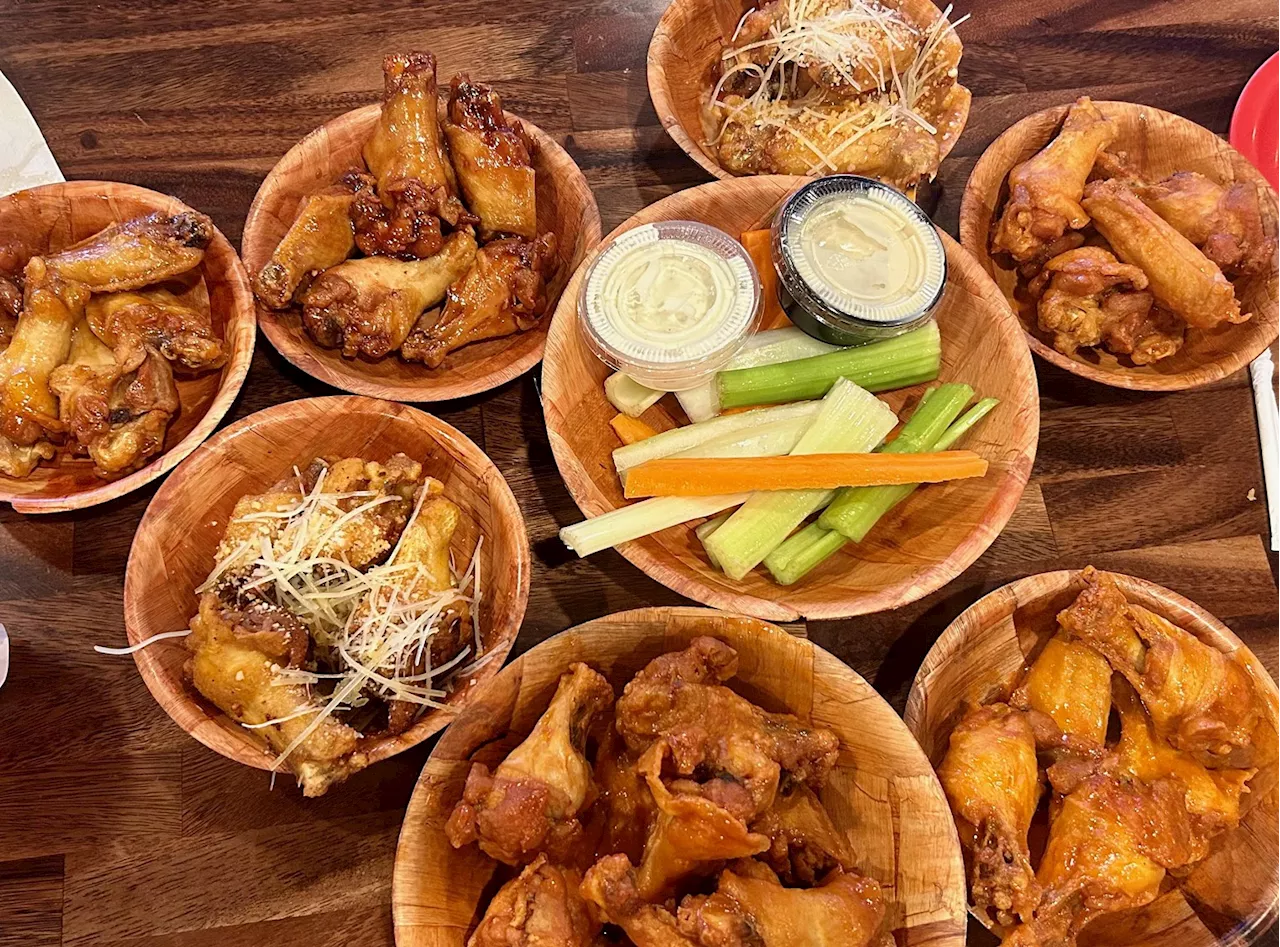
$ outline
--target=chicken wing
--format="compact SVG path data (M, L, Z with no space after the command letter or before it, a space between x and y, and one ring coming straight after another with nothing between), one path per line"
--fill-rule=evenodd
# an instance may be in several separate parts
M1111 706L1111 667L1103 656L1082 642L1059 635L1050 639L1032 665L1012 699L1013 705L1029 712L1040 750L1062 748L1084 752L1095 752L1104 749ZM1049 725L1043 729L1036 727L1036 716L1046 718Z
M532 240L537 236L535 175L531 160L537 146L518 121L507 122L499 96L486 86L472 83L466 75L452 80L444 131L462 192L467 204L479 217L481 235L486 238L497 233L513 234Z
M955 814L962 840L971 857L971 897L976 909L1003 926L1013 924L1017 918L1029 920L1041 896L1031 865L1027 836L1043 788L1038 773L1034 732L1025 715L1003 704L993 704L970 712L952 731L948 752L937 772Z
M96 295L90 299L86 311L88 321L95 334L113 350L115 358L125 372L136 370L150 348L180 368L192 372L200 372L220 367L226 359L225 345L213 329L209 310L189 304L161 286L136 291Z
M482 920L467 942L467 947L590 947L602 925L595 919L588 903L578 891L582 878L577 871L549 863L544 855L540 855L515 878L503 885L490 903Z
M606 733L600 741L593 770L601 793L593 811L593 821L597 830L592 836L597 839L596 854L624 853L632 863L638 864L642 859L645 842L657 811L645 777L635 757L627 751L624 743L609 719Z
M477 341L508 336L532 328L545 313L547 307L546 280L554 271L555 236L547 233L534 242L516 237L494 240L479 250L470 269L462 279L448 288L446 305L438 320L429 326L420 324L410 332L401 349L402 356L409 361L420 361L432 368L439 367L450 352Z
M1159 304L1194 327L1210 329L1224 322L1237 323L1247 321L1249 314L1242 314L1232 286L1218 267L1188 240L1147 206L1123 183L1110 180L1093 182L1086 187L1083 204L1099 233L1106 238L1121 261L1141 268L1148 278L1150 291Z
M592 718L612 705L614 694L606 679L584 664L575 663L561 678L551 703L526 739L490 774L485 765L475 763L467 777L463 797L447 820L446 833L454 848L476 841L483 852L508 864L521 864L543 851L557 861L570 860L584 834L578 817L595 798L596 789L590 765L585 757L585 745Z
M615 854L602 858L586 872L581 888L582 895L599 909L607 921L621 928L634 947L706 947L679 931L675 915L661 905L652 904L642 897L638 889L636 873L625 855Z
M355 243L362 253L371 256L388 256L403 260L425 259L439 252L445 244L441 220L442 204L448 197L441 186L429 188L414 178L391 185L384 193L389 198L389 205L371 190L358 195L349 210L355 230ZM468 215L465 222L473 223L478 219Z
M1104 116L1088 97L1081 97L1069 110L1061 130L1049 144L1033 157L1013 168L1008 177L1009 199L993 232L992 251L1006 251L1020 264L1047 258L1046 251L1070 229L1079 230L1089 223L1089 216L1081 201L1090 172L1099 153L1114 141L1119 132L1116 123Z
M0 275L0 348L7 346L11 339L22 308L23 292L19 280Z
M737 673L737 654L731 647L711 637L695 638L687 649L656 657L628 683L617 705L617 730L633 752L643 752L658 739L668 740L675 771L682 775L728 775L747 788L755 802L756 815L771 807L784 771L794 781L819 787L836 762L839 739L829 730L807 726L792 715L766 713L721 684Z
M200 264L215 231L209 218L192 210L174 215L155 213L112 225L91 237L46 258L47 266L64 279L81 283L98 293L132 290L170 279L192 270Z
M852 848L847 838L838 831L827 811L815 793L803 784L794 784L776 797L773 805L751 824L752 831L766 835L770 840L770 848L759 857L787 884L810 886L835 869L853 870L854 865Z
M317 343L327 348L341 348L344 357L381 358L400 348L421 314L444 298L447 289L468 271L476 257L476 242L469 230L452 233L439 253L423 261L402 261L380 256L349 260L331 268L316 278L302 295L304 327Z
M352 254L356 241L352 218L352 207L359 194L373 195L374 181L372 177L359 171L350 171L337 183L304 198L293 222L268 261L254 277L254 292L261 303L271 309L284 309L291 305L298 291L315 274L344 261Z

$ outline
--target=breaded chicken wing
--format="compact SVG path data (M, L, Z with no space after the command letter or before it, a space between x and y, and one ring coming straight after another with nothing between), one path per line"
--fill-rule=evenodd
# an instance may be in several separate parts
M192 270L202 262L205 250L213 238L214 228L209 218L192 210L174 215L155 213L112 225L85 240L46 258L47 266L64 279L81 283L98 293L132 290L170 279Z
M116 360L125 372L136 370L149 348L182 369L193 373L219 368L226 360L225 345L213 328L209 311L188 303L161 286L136 291L94 295L86 308L87 319L95 334L113 350Z
M467 947L591 947L601 927L579 889L582 880L579 871L549 863L545 855L540 855L515 878L503 885L491 901L482 920L467 942Z

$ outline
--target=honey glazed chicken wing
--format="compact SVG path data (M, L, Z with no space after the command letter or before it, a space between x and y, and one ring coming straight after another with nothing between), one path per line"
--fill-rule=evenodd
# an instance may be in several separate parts
M546 279L554 272L555 236L547 233L535 241L514 237L492 241L478 251L466 276L448 288L446 304L437 321L426 325L420 323L410 332L401 349L402 356L408 361L420 361L432 368L439 367L450 352L477 341L504 337L532 328L547 311Z
M445 832L455 848L477 841L481 850L497 860L514 865L523 864L543 851L559 863L573 858L584 834L578 817L594 799L597 791L584 750L592 719L612 705L614 694L606 679L584 664L576 663L562 676L552 701L527 738L490 774L484 764L474 764L467 778L462 798L448 819Z
M388 203L370 189L360 193L350 207L350 215L355 231L355 243L362 253L371 256L388 256L403 260L427 259L442 250L445 241L441 218L448 196L442 186L428 188L415 178L390 185L383 193ZM458 223L475 223L478 218L468 215Z
M89 238L46 258L47 266L63 278L83 284L96 293L132 290L170 279L192 270L201 263L215 231L209 218L192 210L174 215L155 213L112 225Z
M549 863L545 855L540 855L515 878L505 883L491 901L482 920L467 942L467 947L591 947L601 927L587 902L579 892L581 877L578 871Z
M116 359L125 371L134 371L150 349L157 352L180 369L190 372L200 372L220 367L226 360L225 345L215 332L208 309L187 302L163 287L153 287L137 291L95 295L90 299L86 312L89 324L98 338L112 348Z
M1008 178L1009 198L992 234L992 250L1008 252L1019 264L1046 259L1048 249L1056 244L1068 230L1078 230L1089 224L1089 216L1081 201L1089 175L1100 152L1115 140L1118 130L1115 122L1105 117L1089 98L1081 97L1069 110L1060 132L1044 149L1026 161L1014 167Z
M358 195L373 195L374 178L359 171L350 171L336 184L303 198L296 217L269 260L255 276L253 284L255 294L261 303L271 309L284 309L291 305L297 293L316 274L340 263L350 257L356 245L352 219L352 209Z
M518 121L507 122L499 96L486 86L472 83L466 75L452 80L448 108L448 118L444 130L461 189L468 206L479 216L481 236L486 237L500 233L511 234L533 240L537 235L535 175L531 159L537 147Z

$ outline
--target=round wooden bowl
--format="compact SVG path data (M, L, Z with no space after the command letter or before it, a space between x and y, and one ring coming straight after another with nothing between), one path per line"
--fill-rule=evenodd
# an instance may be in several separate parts
M43 463L23 480L0 475L0 499L22 513L50 513L91 507L124 495L170 471L210 435L231 406L244 381L251 362L256 333L253 301L245 271L229 242L217 229L198 270L203 278L188 294L209 304L213 326L225 342L228 359L221 370L195 376L174 374L182 409L167 430L163 452L142 469L108 482L94 473L92 461L61 456L51 464ZM193 210L175 198L134 185L101 181L74 181L37 187L0 198L0 250L22 261L34 255L56 251L95 234L111 224L155 212L170 214Z
M660 20L650 41L647 56L647 79L651 100L663 127L689 156L716 178L727 179L736 176L722 167L708 139L715 132L706 126L708 97L717 80L714 70L721 57L724 39L732 36L746 10L755 4L738 0L671 0ZM962 107L953 114L943 116L937 125L945 129L939 161L945 159L956 143L967 121L971 101L966 96ZM895 0L891 5L905 11L916 23L934 23L942 12L929 0Z
M939 782L899 717L865 680L831 654L770 624L746 617L688 607L635 609L600 618L561 633L534 647L497 675L439 740L421 775L408 808L398 844L393 884L393 915L396 947L461 947L482 916L499 882L499 865L472 845L455 851L443 835L444 822L459 799L472 761L494 766L526 736L549 703L559 677L571 662L583 661L602 673L619 693L630 678L657 655L684 648L698 635L713 635L738 650L741 671L728 685L771 712L789 712L836 732L841 742L839 762L820 796L837 825L852 841L858 869L886 886L887 924L896 945L963 946L965 935L963 867L957 835Z
M302 326L299 309L271 310L258 304L258 321L269 341L286 359L308 374L339 389L368 396L408 402L428 402L455 399L493 389L530 370L542 357L549 318L544 318L533 329L504 338L477 342L451 353L439 369L404 361L394 353L380 360L344 359L338 350L322 348L313 341ZM255 275L268 260L294 219L302 199L337 181L345 171L363 166L361 151L381 113L377 104L346 112L310 133L286 153L263 181L249 211L242 239L242 254L249 273ZM548 316L577 265L600 238L601 226L596 202L581 170L557 142L534 125L521 119L524 128L539 144L534 161L539 232L553 232L557 237L558 270L548 286Z
M986 149L970 175L963 195L960 216L961 243L998 284L1023 325L1029 345L1042 358L1070 372L1107 385L1131 389L1164 391L1183 390L1214 382L1241 369L1277 339L1277 270L1273 264L1271 271L1235 281L1243 311L1254 313L1252 320L1240 325L1225 324L1213 330L1188 329L1184 347L1174 355L1149 366L1136 366L1100 348L1080 349L1070 357L1054 349L1051 335L1038 329L1034 303L1017 290L1017 275L1007 258L997 259L990 253L990 233L1008 198L1007 177L1012 168L1041 150L1058 132L1070 105L1064 105L1034 113L1010 127ZM1121 134L1109 150L1125 152L1146 175L1157 180L1179 170L1197 171L1224 185L1243 180L1259 185L1265 228L1274 237L1277 231L1277 198L1263 176L1226 141L1183 117L1148 106L1122 102L1094 102L1106 116L1118 122Z
M964 442L991 462L987 477L921 489L882 520L862 544L847 547L792 587L777 586L760 568L736 583L711 565L690 525L678 526L618 547L628 560L667 587L697 602L770 620L823 619L852 616L900 606L935 591L969 566L993 541L1015 508L1031 471L1038 437L1039 405L1036 378L1017 323L998 290L963 250L943 233L949 270L947 290L937 312L943 347L940 381L966 381L982 396L995 396L1002 402ZM610 454L620 444L608 422L617 412L604 397L603 382L610 372L587 348L576 323L576 304L585 263L567 288L551 326L543 369L543 406L553 453L568 489L585 516L596 516L625 504ZM611 236L656 220L693 218L734 234L768 225L777 206L806 178L784 176L757 176L714 182L679 192L654 204L627 220ZM671 395L643 416L658 429L671 428L685 418ZM926 385L884 393L883 398L897 413L915 404Z
M128 641L133 645L157 633L186 629L197 608L196 588L213 568L213 555L236 501L246 494L259 493L317 456L354 457L383 461L400 451L423 463L424 473L445 483L444 495L460 506L464 516L451 544L455 562L469 562L481 535L481 630L485 653L494 655L449 696L447 707L425 713L410 730L380 745L372 755L379 761L411 747L445 727L469 701L476 686L497 673L516 638L527 604L531 563L527 535L519 506L501 473L475 443L447 423L409 406L353 396L337 396L285 402L251 415L222 430L175 471L153 498L134 536L126 571L123 602ZM200 742L233 761L268 770L273 760L263 741L202 698L184 679L183 668L189 654L182 639L169 639L135 652L135 661L151 693L175 722Z
M1138 578L1112 572L1111 576L1130 600L1158 614L1239 661L1251 674L1267 730L1257 743L1263 757L1242 803L1244 814L1239 828L1215 841L1212 854L1181 882L1191 899L1174 889L1146 907L1097 921L1088 927L1080 943L1134 947L1208 947L1219 944L1243 944L1267 928L1276 916L1278 843L1277 834L1277 686L1261 663L1226 626L1197 605L1170 590ZM1002 587L976 602L951 624L928 653L914 681L904 714L906 723L935 767L943 761L952 731L969 705L1005 697L1016 679L1057 629L1056 613L1070 605L1086 585L1077 571L1059 571L1031 576ZM989 919L974 912L984 924Z

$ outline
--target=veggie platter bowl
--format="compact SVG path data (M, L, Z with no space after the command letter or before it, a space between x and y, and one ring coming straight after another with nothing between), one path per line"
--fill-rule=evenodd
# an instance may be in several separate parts
M1017 504L1030 473L1038 435L1038 391L1020 327L996 286L957 244L940 234L948 275L932 321L909 334L822 358L877 359L876 349L915 365L917 346L932 346L932 369L894 378L896 369L881 364L878 384L845 367L840 372L883 394L872 410L913 418L933 380L965 393L951 405L941 428L957 418L971 395L983 400L952 425L951 438L929 437L912 448L910 437L877 460L897 464L907 452L944 450L965 430L964 456L986 468L986 474L917 489L889 487L897 494L850 512L862 541L847 542L833 531L815 524L799 532L772 557L766 549L714 566L702 540L723 521L705 519L734 506L701 502L715 498L652 493L703 513L678 519L670 513L658 529L649 507L637 506L625 529L597 529L592 521L561 531L566 543L584 555L615 544L624 557L672 590L704 604L772 620L846 617L901 606L936 590L969 566L995 539ZM788 176L760 176L715 182L682 191L648 207L622 224L573 276L552 319L543 371L543 410L554 455L571 494L586 517L597 518L627 505L614 454L639 421L642 432L665 432L693 421L673 394L632 404L629 419L614 407L627 393L604 390L610 373L579 326L577 311L586 273L617 236L655 222L678 220L706 223L734 237L769 227L779 207L808 179ZM823 453L872 450L896 423L895 418L862 445L801 450L796 444L791 414L815 410L814 403L785 405L735 418L735 408L797 399L759 390L724 399L725 414L713 422L722 428L755 429L767 439L780 430L790 443L759 451L732 446L703 467L712 480L791 458L752 464L752 454ZM768 313L773 269L757 265ZM842 386L830 379L800 397L817 398ZM626 452L667 459L670 450L652 451L641 441ZM920 417L922 423L945 408L940 397ZM950 478L938 475L895 480L898 484ZM805 517L784 523L778 542ZM999 402L981 422L968 427L993 401ZM765 327L786 323L776 311ZM834 350L811 338L799 344ZM959 458L948 450L931 458ZM715 489L701 492L727 494L737 490ZM847 386L873 402L859 387Z

